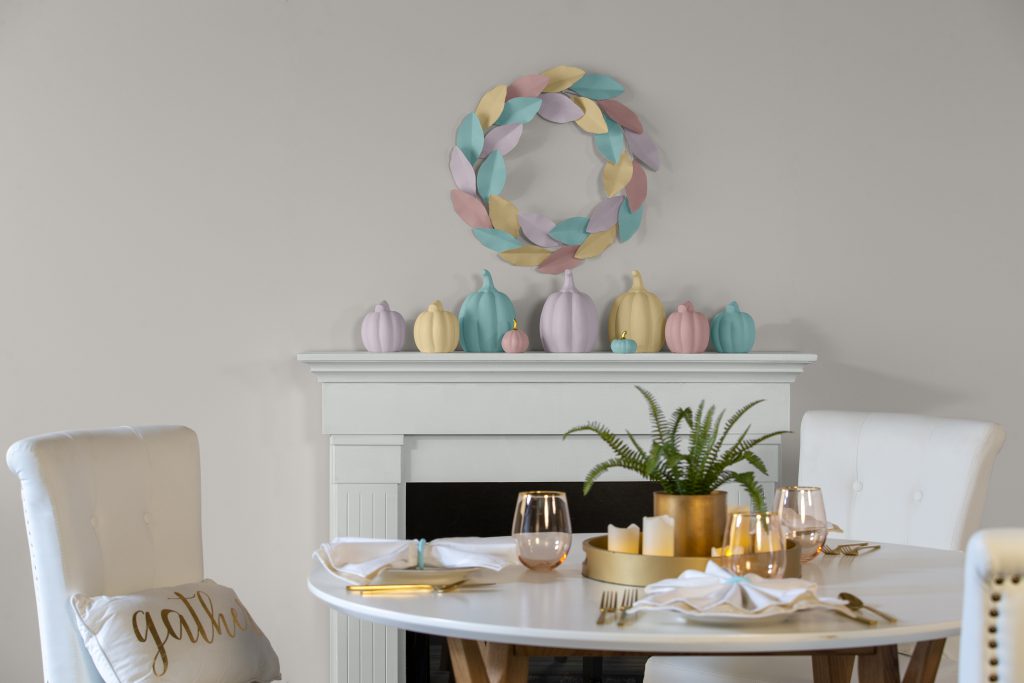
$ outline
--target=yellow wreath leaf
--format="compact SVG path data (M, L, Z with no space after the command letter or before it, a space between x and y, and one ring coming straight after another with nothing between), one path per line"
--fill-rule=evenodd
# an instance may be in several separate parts
M581 78L585 75L585 71L576 67L561 65L542 72L542 75L549 77L548 84L543 88L543 92L560 92L573 85Z
M598 256L606 250L611 244L615 242L617 231L617 225L614 225L610 228L600 232L590 234L586 239L579 247L574 254L576 259L588 259Z
M489 199L489 216L493 227L503 231L515 237L519 236L520 228L518 218L518 212L517 208L513 203L498 195L492 195Z
M608 133L608 128L602 112L596 102L588 98L572 94L571 99L584 111L583 116L574 122L584 131L593 134L603 134Z
M613 164L606 162L602 174L604 189L607 196L610 197L622 191L632 178L633 172L633 164L632 159L626 151L623 151L617 164Z
M529 245L505 251L498 254L501 259L513 265L520 266L538 266L550 256L551 252L539 246Z
M481 124L482 128L486 129L493 125L503 111L507 90L507 85L499 85L486 92L481 98L476 108L475 112Z

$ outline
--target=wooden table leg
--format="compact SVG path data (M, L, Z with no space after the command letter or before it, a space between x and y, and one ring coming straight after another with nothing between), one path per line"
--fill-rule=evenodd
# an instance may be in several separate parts
M897 645L888 645L886 646L879 646L874 654L863 654L858 656L858 678L861 683L900 683Z
M447 641L452 664L452 668L456 683L526 683L528 672L528 657L515 653L510 645L451 638Z
M909 666L903 679L903 683L934 683L941 663L942 654L946 639L939 639L930 641L923 641L916 644Z
M813 683L850 683L852 676L855 658L853 655L824 653L812 655Z

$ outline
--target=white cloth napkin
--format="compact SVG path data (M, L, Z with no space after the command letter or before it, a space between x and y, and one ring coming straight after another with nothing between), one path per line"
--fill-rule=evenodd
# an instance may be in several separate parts
M634 610L669 610L683 612L721 613L732 614L760 614L771 611L786 611L807 606L841 604L838 600L817 598L815 583L799 579L767 579L754 575L737 576L713 562L709 561L704 571L686 570L678 577L657 582L645 587L645 597L635 603Z
M338 537L320 546L313 554L329 572L347 581L363 583L372 579L384 568L408 569L418 565L418 540L396 540L355 537ZM479 567L497 571L518 562L516 543L512 536L502 537L484 537L442 538L426 543L424 549L424 563L427 568L468 568Z

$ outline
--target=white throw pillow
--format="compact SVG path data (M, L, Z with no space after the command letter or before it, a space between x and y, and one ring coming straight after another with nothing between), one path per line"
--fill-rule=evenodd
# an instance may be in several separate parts
M94 664L106 683L267 683L281 679L278 656L233 590L207 579L197 583L148 590L128 595L91 597L76 593L70 598L78 626Z

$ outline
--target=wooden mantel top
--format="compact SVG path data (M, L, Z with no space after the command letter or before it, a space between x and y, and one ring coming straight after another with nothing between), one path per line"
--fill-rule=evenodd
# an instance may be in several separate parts
M816 361L818 356L808 353L778 352L735 354L706 353L700 354L649 353L619 354L607 352L583 353L554 353L534 352L521 354L456 352L443 354L428 354L416 352L379 353L359 352L310 352L298 354L298 360L307 365L320 382L373 382L424 383L468 382L489 383L530 382L774 382L793 382L806 366Z

